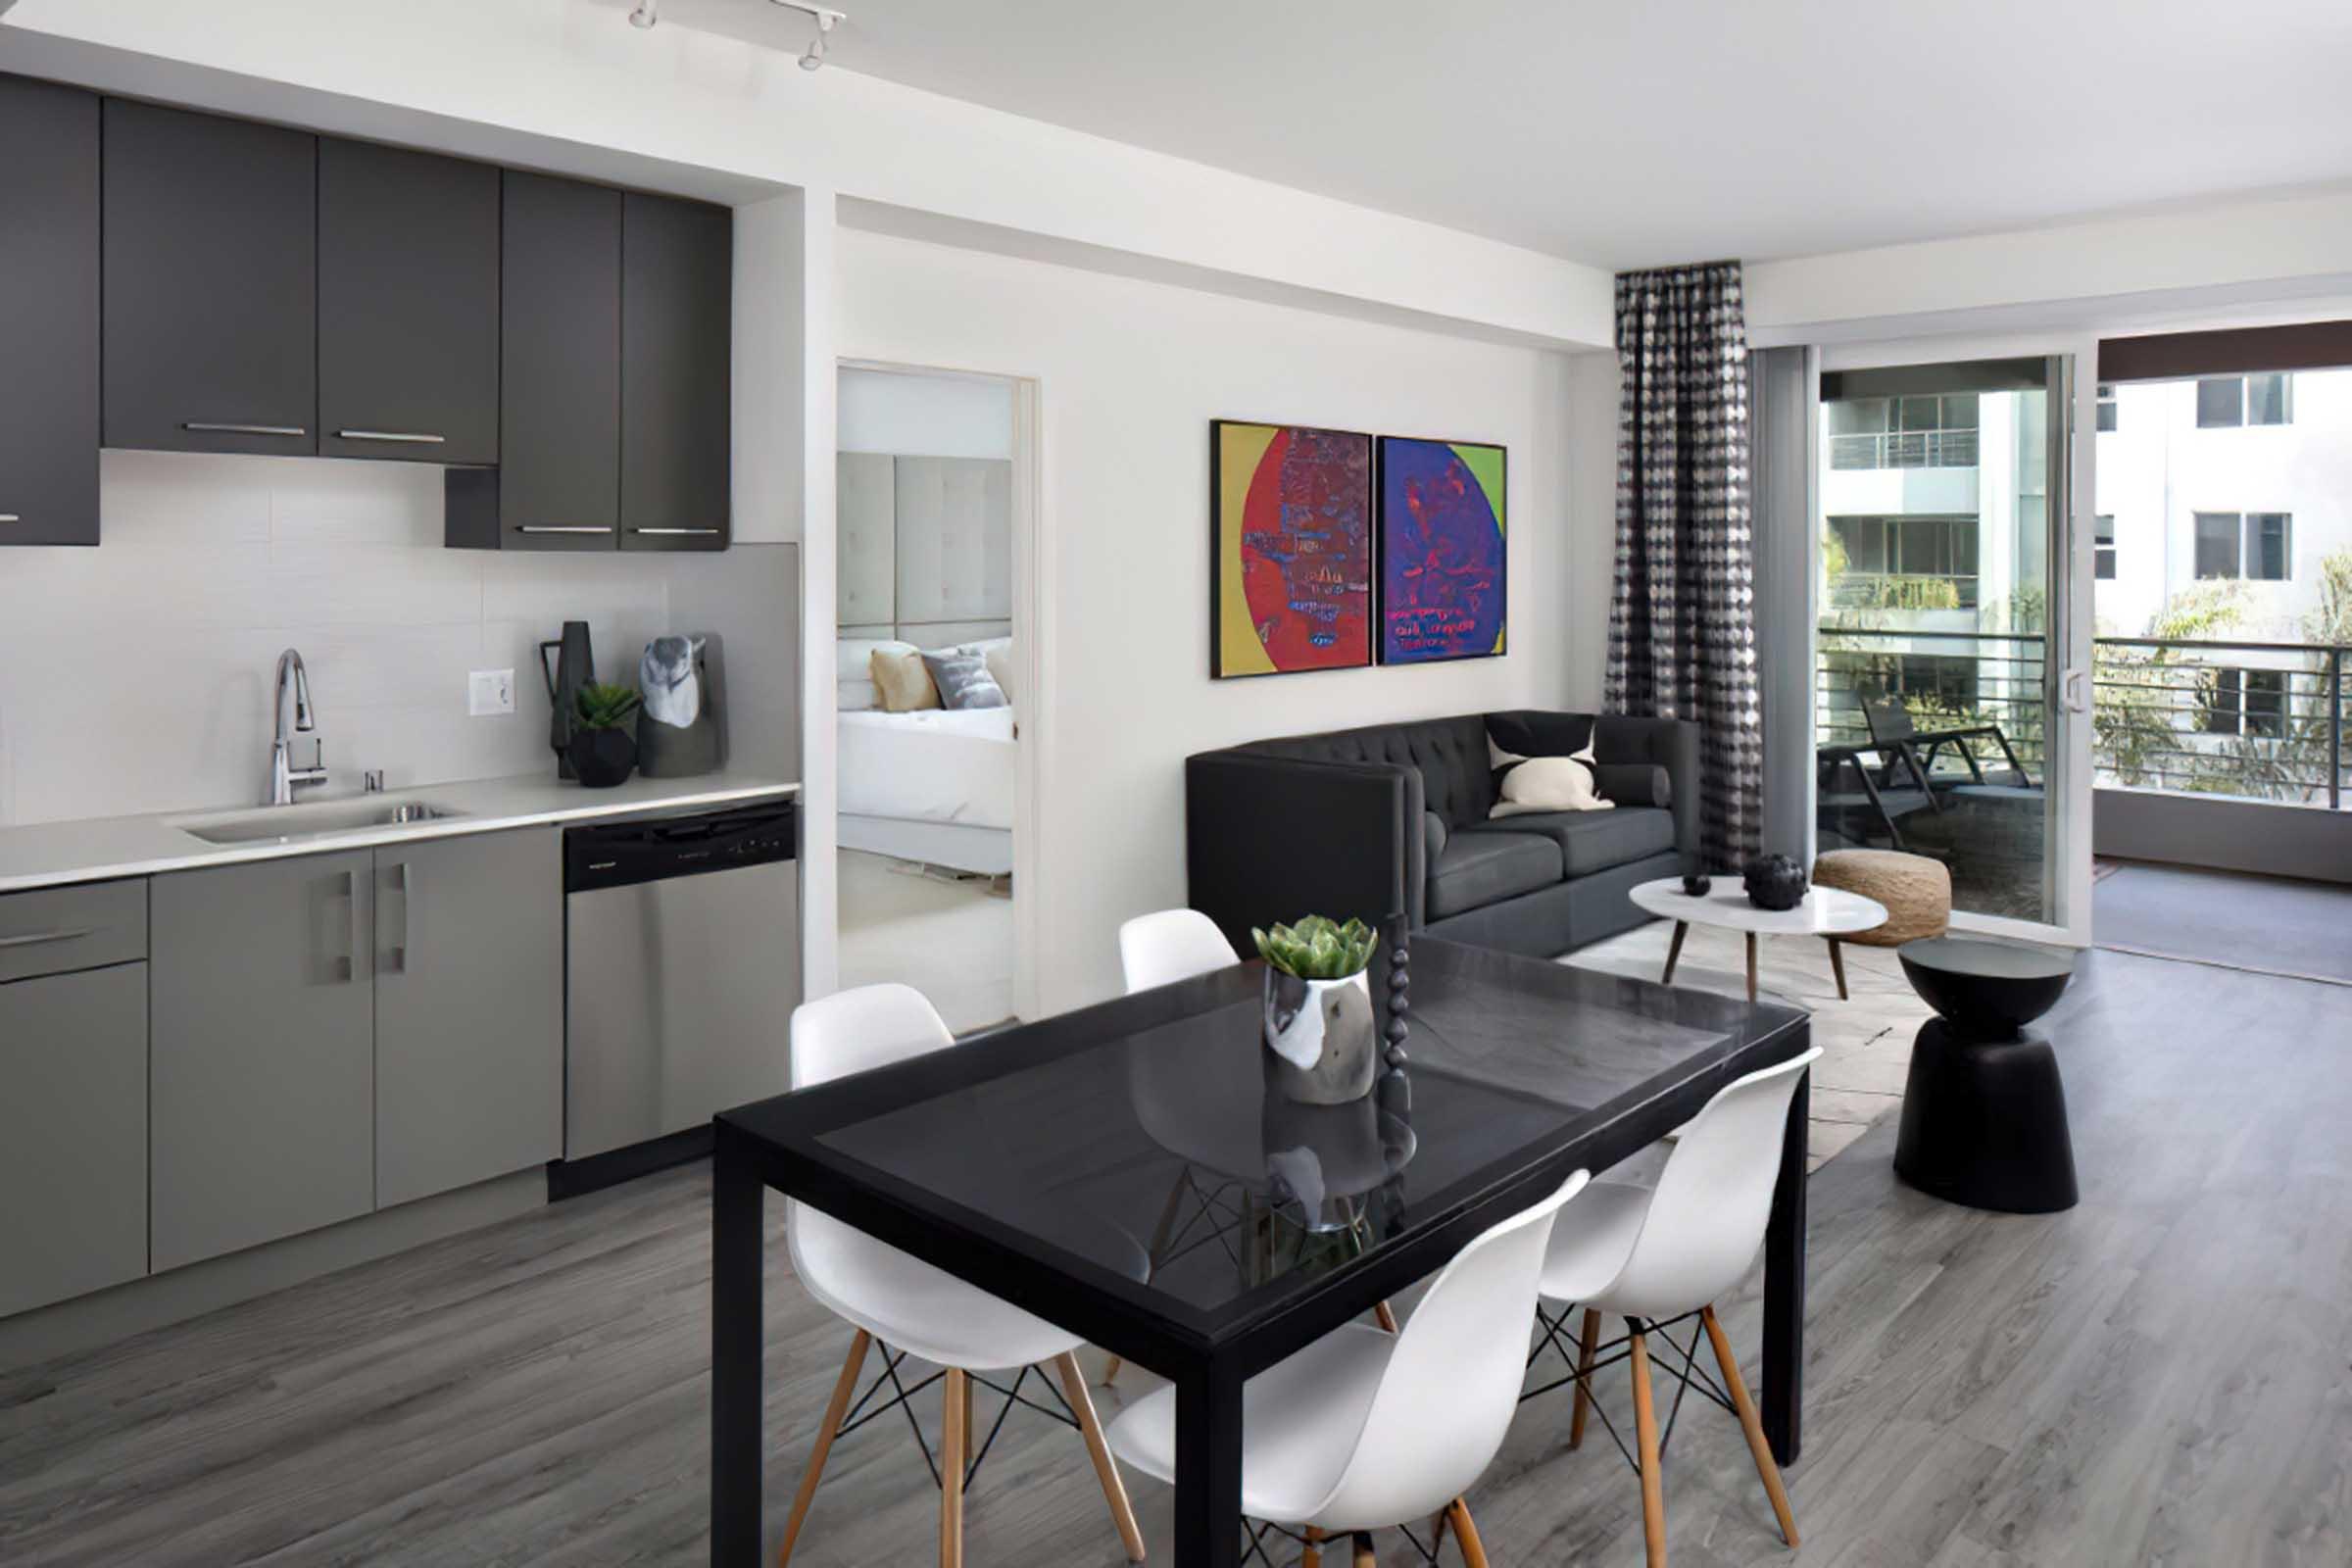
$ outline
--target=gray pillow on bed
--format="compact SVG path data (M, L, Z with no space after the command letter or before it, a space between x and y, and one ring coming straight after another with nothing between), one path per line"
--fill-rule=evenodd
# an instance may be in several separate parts
M984 656L977 653L925 651L920 656L938 690L943 707L949 710L967 710L1007 707L1006 696L987 668Z

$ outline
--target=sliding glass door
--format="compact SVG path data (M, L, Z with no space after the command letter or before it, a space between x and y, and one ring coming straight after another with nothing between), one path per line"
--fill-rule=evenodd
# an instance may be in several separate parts
M1959 924L2074 941L2087 935L2088 833L2078 742L2084 719L2066 706L2082 690L2074 566L2073 356L2059 353L1910 364L1854 364L1869 357L1832 351L1821 375L1817 493L1820 498L1815 675L1815 808L1818 846L1896 849L1936 858L1949 868Z

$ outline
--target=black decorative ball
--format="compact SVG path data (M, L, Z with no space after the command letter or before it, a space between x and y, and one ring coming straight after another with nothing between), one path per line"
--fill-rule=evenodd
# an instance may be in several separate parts
M1686 874L1682 880L1682 888L1687 897L1703 898L1711 891L1711 877L1701 874Z
M1752 906L1760 909L1778 911L1795 908L1804 898L1808 884L1807 872L1795 859L1784 855L1771 854L1756 857L1747 863L1743 879L1744 889Z

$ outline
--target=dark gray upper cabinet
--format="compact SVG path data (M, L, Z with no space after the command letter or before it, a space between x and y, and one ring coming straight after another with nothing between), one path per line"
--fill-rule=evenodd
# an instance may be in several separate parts
M306 455L317 451L317 137L302 132L109 98L104 105L104 441L111 447Z
M621 400L621 196L618 190L509 170L504 175L504 239L502 270L500 466L494 471L452 470L447 477L446 543L472 548L612 550L618 542Z
M723 207L630 192L624 199L622 247L620 522L623 549L725 549L729 535L731 290L733 267L732 213Z
M0 75L0 545L94 545L98 543L100 150L99 101L95 96L43 82Z
M326 138L319 142L318 175L318 448L323 455L488 466L499 462L499 373L501 182L498 168L396 148Z

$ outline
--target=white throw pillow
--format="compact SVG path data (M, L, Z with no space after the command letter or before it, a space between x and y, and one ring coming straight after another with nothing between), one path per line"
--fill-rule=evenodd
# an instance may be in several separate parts
M1494 819L1536 812L1569 810L1599 810L1613 808L1614 803L1596 796L1592 769L1593 754L1591 744L1574 756L1520 759L1501 751L1490 740L1491 755L1499 766L1507 767L1500 784L1500 799L1489 814Z
M1009 639L980 646L977 651L982 653L987 670L1004 693L1008 704L1012 704L1016 696L1012 679L1011 651Z

